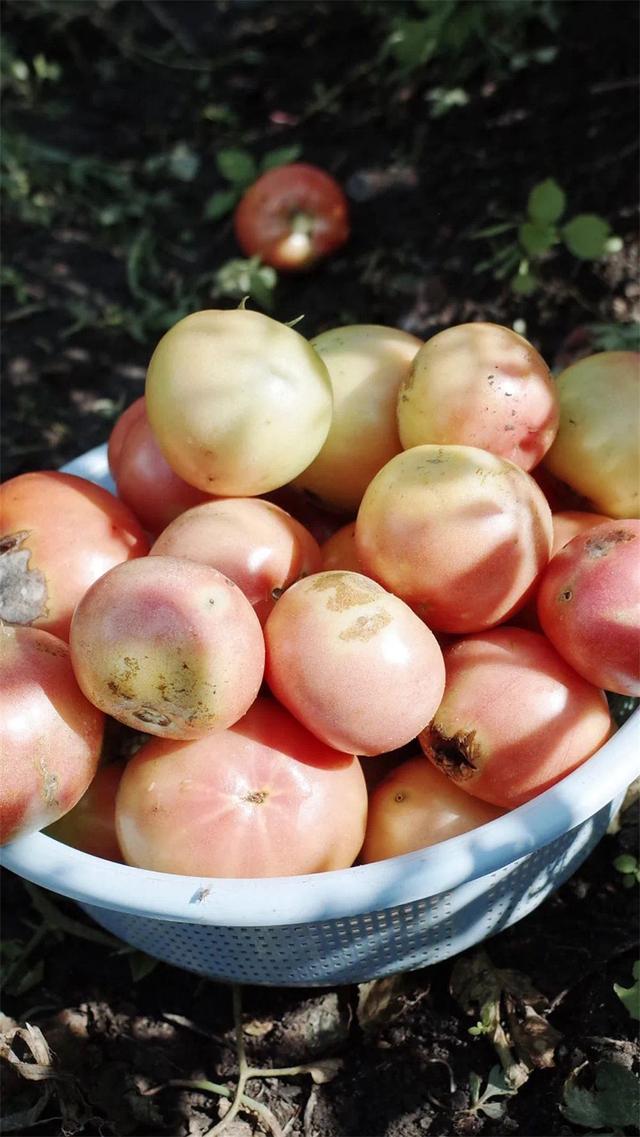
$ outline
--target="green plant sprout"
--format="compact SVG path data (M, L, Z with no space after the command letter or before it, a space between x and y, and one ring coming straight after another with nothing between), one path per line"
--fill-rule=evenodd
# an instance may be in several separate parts
M495 1099L514 1096L518 1090L509 1083L500 1067L496 1065L490 1070L484 1090L481 1089L481 1077L472 1071L469 1078L470 1094L470 1104L466 1113L477 1116L481 1113L493 1120L498 1120L503 1117L506 1111L506 1103Z
M214 192L204 205L204 218L208 220L218 220L231 212L244 192L262 174L271 169L296 161L302 150L297 144L287 147L279 148L269 152L263 158L259 164L247 150L237 148L221 149L216 156L216 165L219 173L229 184L229 188Z
M552 177L534 186L529 195L525 215L518 219L502 222L479 230L473 235L475 239L493 239L515 231L514 238L494 249L492 255L475 266L475 273L491 270L497 281L511 277L511 289L518 295L526 296L531 294L542 284L538 272L539 266L555 247L561 244L578 260L594 261L621 249L622 243L619 237L612 235L610 224L597 214L579 214L560 224L566 210L566 194Z
M613 866L618 872L622 874L622 883L624 888L632 888L635 884L640 883L640 863L635 855L627 853L623 853L615 858L613 862Z
M247 259L233 258L222 265L215 275L215 288L221 295L233 298L251 296L254 301L268 312L273 309L273 296L278 278L276 270L269 266L262 264L258 255Z
M640 1022L640 959L634 963L632 971L634 982L631 987L626 988L618 984L613 985L614 991L627 1010L631 1018Z

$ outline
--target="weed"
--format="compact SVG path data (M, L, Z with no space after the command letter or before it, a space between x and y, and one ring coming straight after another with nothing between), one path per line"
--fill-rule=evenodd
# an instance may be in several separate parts
M204 206L204 218L210 220L218 220L231 212L246 189L263 173L271 169L293 162L300 156L301 149L297 144L267 152L259 164L249 151L237 148L219 150L216 159L216 165L219 173L230 186L226 189L214 192Z
M577 1082L577 1076L583 1067L576 1069L564 1085L562 1103L560 1109L568 1121L585 1129L594 1130L606 1129L609 1133L620 1134L627 1127L636 1127L640 1110L640 1087L635 1075L623 1065L604 1060L596 1065L593 1089L582 1088Z
M632 888L635 884L640 883L640 864L637 858L633 854L623 853L615 858L613 865L616 870L622 874L622 883L625 888Z
M496 1065L490 1070L484 1090L480 1076L473 1071L469 1078L470 1094L470 1104L467 1113L476 1116L481 1113L493 1120L500 1120L506 1112L506 1103L497 1099L514 1096L518 1090L509 1083L500 1067Z
M580 261L594 261L620 249L622 245L620 238L613 236L608 222L596 214L579 214L560 225L566 206L566 194L552 177L533 186L529 196L525 214L518 218L507 220L480 230L473 235L475 239L487 239L494 242L494 248L490 256L476 265L474 271L478 273L490 270L496 280L502 280L511 277L511 288L518 295L530 295L541 285L538 267L548 256L553 248L562 243L571 254ZM495 246L495 240L515 231L515 236L508 243Z

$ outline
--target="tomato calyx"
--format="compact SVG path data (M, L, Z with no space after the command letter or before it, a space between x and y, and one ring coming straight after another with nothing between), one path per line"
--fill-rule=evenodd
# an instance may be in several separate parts
M451 736L444 734L435 723L420 734L420 743L426 755L439 769L457 782L461 782L473 777L479 769L479 749L475 740L476 730L460 731Z

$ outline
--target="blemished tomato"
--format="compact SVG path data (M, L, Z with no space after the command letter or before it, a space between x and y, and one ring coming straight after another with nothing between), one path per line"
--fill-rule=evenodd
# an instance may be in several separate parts
M591 503L587 508L617 519L640 517L640 447L638 435L640 408L640 352L621 351L598 353L579 360L560 374L556 379L560 402L560 423L556 439L544 459L544 467Z
M556 435L559 419L558 394L547 364L529 342L510 328L483 322L477 322L450 327L432 337L419 349L408 375L401 384L398 402L398 424L401 441L405 449L425 443L474 446L506 458L528 471L540 462Z
M459 633L478 631L503 621L520 606L550 556L552 536L551 512L543 494L531 477L514 463L475 447L426 445L414 447L394 457L373 479L363 497L356 523L356 548L363 570L406 601L436 631Z
M296 580L317 571L320 566L320 548L309 532L289 514L272 503L256 498L221 499L195 507L174 520L163 532L152 547L151 554L184 557L213 567L235 582L250 602L263 624L279 596Z
M612 726L605 693L578 675L543 635L520 628L506 627L467 637L444 650L447 681L444 696L431 724L418 736L426 756L465 791L488 802L509 809L530 800L579 766L609 738Z
M346 197L336 180L323 170L306 163L292 163L267 171L245 192L234 212L234 229L238 243L247 256L259 256L262 262L282 271L306 270L341 247L349 237L349 212Z
M80 687L91 702L125 725L162 737L191 739L229 726L245 713L260 689L264 667L264 643L260 623L249 601L232 581L213 568L181 558L153 556L118 566L99 579L80 601L73 618L70 640L73 667Z
M333 416L328 436L317 457L293 483L297 488L310 492L319 500L335 508L354 514L371 479L385 463L402 449L398 432L396 409L399 389L423 341L399 329L377 325L349 325L324 332L310 341L327 366L333 389Z
M293 480L316 457L328 434L332 412L332 389L326 366L300 332L260 313L240 308L232 310L206 310L190 314L175 325L160 339L149 364L146 383L147 414L157 442L169 464L181 478L204 492L221 496L252 496L266 493Z
M175 473L164 458L149 424L144 397L141 397L128 408L115 424L109 443L109 465L119 496L130 508L147 531L153 534L159 533L185 510L211 499L211 495L188 484Z
M566 510L552 513L553 534L552 557L574 537L593 528L611 520L603 515L577 510Z
M115 800L120 781L126 765L126 761L122 760L99 767L87 790L72 809L46 829L48 835L65 844L97 857L119 863L123 860L117 837L115 825Z
M365 576L349 572L320 572L292 585L280 599L265 624L266 663L265 679L280 702L320 739L338 749L361 755L376 755L405 745L429 722L438 705L444 686L444 668L440 646L426 625L399 599Z
M412 852L459 835L495 819L505 811L467 793L425 759L423 753L404 762L389 774L370 795L366 835L359 860L368 863Z
M73 807L86 790L94 776L99 762L105 722L104 715L87 700L78 687L70 661L68 644L41 629L0 625L0 844L42 828L60 817Z
M366 830L367 794L361 766L354 756L335 751L317 739L276 702L260 696L242 720L230 728L194 742L182 743L157 739L146 744L128 764L117 796L116 823L120 843L127 863L150 870L200 876L257 878L319 872L351 866L359 851Z
M537 594L537 610L542 629L565 660L581 675L596 685L623 695L640 697L640 520L629 519L620 521L609 520L575 536L553 557L542 576Z
M75 606L92 583L116 564L144 556L148 551L148 540L139 521L128 507L104 489L81 477L57 472L44 471L23 474L7 481L0 488L0 620L39 627L66 640Z

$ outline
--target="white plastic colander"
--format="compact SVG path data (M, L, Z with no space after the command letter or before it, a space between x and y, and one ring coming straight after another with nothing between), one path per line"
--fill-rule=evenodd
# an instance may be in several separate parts
M195 878L147 871L96 859L37 832L0 849L0 864L27 879L78 902L98 923L128 943L164 961L215 980L281 986L333 985L357 982L435 963L462 951L526 916L577 869L605 832L627 786L640 774L640 708L599 752L561 782L528 803L475 830L421 851L364 866L306 876L250 880ZM64 469L111 488L104 445L80 457Z

